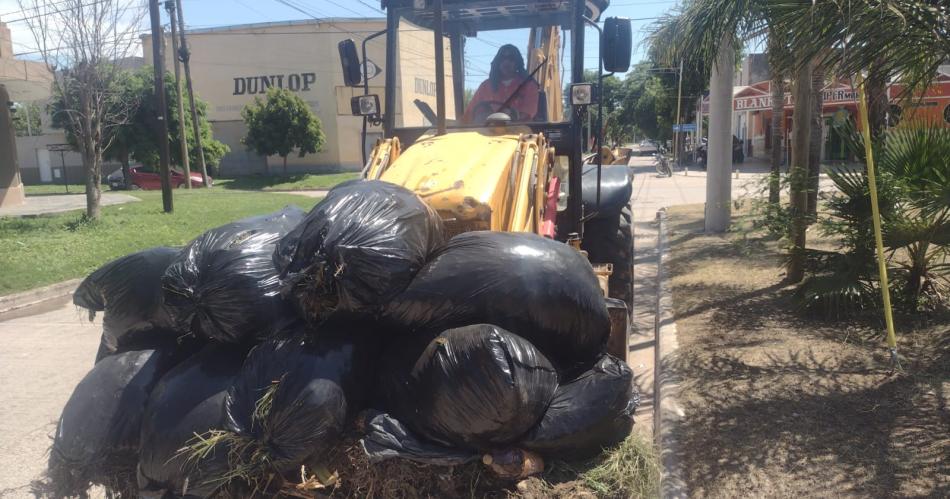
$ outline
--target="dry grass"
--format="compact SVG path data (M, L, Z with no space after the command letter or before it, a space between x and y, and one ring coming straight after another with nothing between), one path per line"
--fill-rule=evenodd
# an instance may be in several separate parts
M138 492L135 465L138 457L133 453L124 453L112 456L105 462L87 463L80 465L67 462L57 456L56 450L52 449L49 465L43 476L30 484L31 493L38 498L58 499L63 498L89 498L89 490L94 486L102 486L108 497L118 499L130 499L138 497Z
M681 402L687 415L675 430L681 443L676 456L691 497L945 497L950 489L950 417L946 403L950 382L950 317L943 315L897 317L899 349L904 359L904 371L893 372L883 340L883 321L879 310L844 322L829 322L802 315L793 302L794 287L784 286L783 253L779 242L752 228L744 212L738 212L736 232L722 236L702 235L702 206L682 206L670 210L672 256L669 263L680 349L670 367L681 380ZM810 246L833 247L835 242L819 238L814 228L809 231Z
M264 492L283 485L283 480L273 465L266 442L262 442L249 435L243 435L230 431L212 430L200 435L196 435L185 448L180 449L176 457L184 456L185 468L197 468L200 462L212 455L215 449L226 448L228 453L228 472L220 476L209 477L207 483L218 485L225 489L237 484L243 489L249 490L252 497ZM283 378L271 383L255 403L255 408L251 418L252 424L261 428L263 433L267 434L266 427L275 396Z
M655 497L659 478L658 460L651 446L635 434L617 447L607 451L600 457L581 463L548 462L545 474L518 482L500 479L479 462L458 466L436 466L395 459L376 464L370 464L354 436L349 438L331 454L326 468L339 473L340 483L328 496L335 498L400 499L435 497L470 498L514 498L531 499L554 498L626 498Z

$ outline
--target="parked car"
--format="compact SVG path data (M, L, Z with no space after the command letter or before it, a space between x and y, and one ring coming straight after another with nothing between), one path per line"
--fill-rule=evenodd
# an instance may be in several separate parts
M107 176L106 180L111 190L116 190L131 189L156 190L161 189L161 178L158 169L150 166L142 165L135 165L130 167L130 179L125 179L121 169L115 171ZM185 176L182 171L172 168L171 171L171 186L174 188L180 188L185 187ZM191 183L192 187L202 187L202 178L200 173L191 172ZM213 179L209 176L209 184L213 184Z
M735 164L740 164L744 162L745 157L743 145L743 141L734 135L733 138L733 143L732 162ZM708 148L708 143L706 138L702 138L701 144L697 150L697 163L704 169L706 168Z
M638 150L638 154L641 156L647 155L651 155L655 154L658 150L657 145L652 141L648 140L644 140L639 143Z

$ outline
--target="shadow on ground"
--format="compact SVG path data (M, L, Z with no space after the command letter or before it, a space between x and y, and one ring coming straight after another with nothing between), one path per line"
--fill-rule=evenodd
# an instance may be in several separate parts
M875 314L845 322L816 321L799 313L793 303L794 288L784 286L778 242L747 235L747 242L736 243L737 235L707 236L689 231L697 213L687 217L671 216L673 254L670 263L680 351L663 367L679 380L685 417L673 428L679 444L672 451L691 497L946 497L950 491L950 421L946 397L950 386L950 316L940 315L928 319L900 317L900 351L904 359L904 371L893 372L883 341L881 321ZM742 246L750 244L759 252L746 252Z

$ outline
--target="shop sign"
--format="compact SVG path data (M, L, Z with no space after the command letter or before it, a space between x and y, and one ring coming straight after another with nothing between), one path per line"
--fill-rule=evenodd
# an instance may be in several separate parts
M734 111L746 111L769 110L772 106L772 97L769 95L761 95L757 96L741 97L735 99L734 106ZM822 93L824 104L833 104L854 103L857 98L857 94L855 90L847 87L840 87L832 89L825 89ZM784 97L785 103L785 107L790 107L793 105L791 93L786 93Z
M233 79L234 83L233 95L249 95L262 94L266 93L268 88L274 87L279 88L286 88L295 92L307 92L311 90L311 86L316 82L316 73L310 72L281 75L265 75L259 76L237 77Z

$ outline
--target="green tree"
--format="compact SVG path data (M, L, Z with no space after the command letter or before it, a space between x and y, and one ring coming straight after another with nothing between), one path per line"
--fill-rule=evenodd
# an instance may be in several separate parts
M129 92L140 92L141 104L133 120L132 126L125 135L129 137L129 144L133 157L144 164L154 166L159 165L159 155L158 144L155 138L155 125L154 116L156 116L152 67L146 67L137 72L133 79L138 81L130 85ZM190 164L197 164L199 160L192 124L191 113L185 113L183 125L179 120L177 112L178 99L173 74L165 72L165 86L170 154L170 162L174 165L182 165L179 127L184 126ZM196 97L196 105L205 160L210 174L214 175L221 160L230 150L227 145L214 139L212 127L207 118L208 103ZM183 100L188 101L187 88L183 92Z
M27 103L18 103L12 116L13 125L15 130L16 136L30 136L41 135L42 129L40 114L42 111L39 105L33 102Z
M159 158L155 118L156 114L153 72L152 67L144 67L137 71L122 71L115 76L110 87L110 94L116 104L133 109L125 123L116 126L112 133L112 138L107 147L102 153L103 159L121 162L125 178L129 177L129 167L132 159L146 165L158 167ZM169 138L171 151L170 162L174 165L182 164L178 131L180 125L177 114L177 95L174 89L174 80L172 74L166 73L166 100ZM196 99L206 161L210 169L217 166L223 156L231 150L228 146L213 138L213 130L207 119L207 102ZM191 123L191 117L189 112L185 117L186 139L189 145L189 157L197 162L197 153ZM54 126L61 127L65 114L55 111L65 106L65 100L57 96L52 103ZM67 140L72 146L77 146L76 137L69 128L65 128Z
M296 149L300 157L322 150L325 140L320 120L313 113L307 104L298 96L288 90L273 87L268 90L265 101L257 98L242 110L242 115L248 128L247 135L242 141L248 148L265 157L277 154L283 159L283 173L287 174L287 156Z

